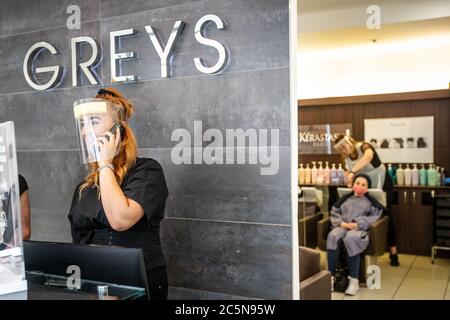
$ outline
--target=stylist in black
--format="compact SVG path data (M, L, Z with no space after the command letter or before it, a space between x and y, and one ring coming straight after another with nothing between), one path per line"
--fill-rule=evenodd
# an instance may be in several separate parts
M113 88L100 90L96 97L106 101L116 109L117 113L94 114L83 106L75 112L75 116L81 119L80 132L81 139L87 140L87 135L98 133L99 154L95 155L98 161L89 160L90 173L75 189L69 215L72 235L74 243L105 245L142 248L146 266L150 299L155 300L167 300L168 284L164 258L160 242L160 223L164 216L164 210L168 192L162 168L156 160L136 157L137 147L133 132L127 124L129 118L133 112L133 106L120 92ZM119 125L115 130L111 130L111 118L113 123Z

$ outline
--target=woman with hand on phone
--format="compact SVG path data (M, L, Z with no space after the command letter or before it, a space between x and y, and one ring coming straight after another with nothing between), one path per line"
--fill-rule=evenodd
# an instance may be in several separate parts
M160 223L164 216L164 210L168 192L163 171L159 163L153 159L137 157L137 146L135 137L127 122L135 110L133 105L115 88L100 89L94 99L81 100L75 103L74 110L82 162L88 167L89 173L75 189L69 214L73 243L122 246L143 249L150 299L155 300L167 300L168 284L164 258L160 241Z

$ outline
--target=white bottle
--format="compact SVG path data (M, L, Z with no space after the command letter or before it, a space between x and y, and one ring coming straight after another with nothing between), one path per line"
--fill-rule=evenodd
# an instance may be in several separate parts
M311 170L311 180L312 184L317 184L317 172L316 163L317 162L313 161L313 166Z
M411 169L410 169L408 164L406 164L406 168L404 170L404 184L407 186L411 186L412 184L412 173Z
M330 183L333 185L339 185L339 178L338 169L337 171L336 167L334 162L330 171Z
M330 176L331 172L330 171L329 163L330 162L326 161L326 165L323 171L324 177L324 182L326 185L330 185L331 180Z
M343 168L341 163L339 163L338 172L339 183L337 184L342 185L343 185L345 184L344 179L345 174L344 176L344 174L345 172Z
M305 172L303 166L303 164L300 164L300 168L298 170L298 176L299 184L302 185L305 183Z
M311 184L311 170L309 166L309 163L307 163L306 166L304 173L305 177L305 184Z
M320 185L324 184L324 173L322 165L322 161L318 161L319 167L318 165L317 174L316 183Z
M418 186L419 184L419 171L417 167L417 164L414 164L414 166L412 170L412 185L414 186Z
M441 171L439 166L436 166L436 177L437 177L436 181L436 185L439 186L441 185Z
M404 169L403 171L402 167L400 163L399 166L396 172L397 178L397 185L402 186L403 186L405 182Z

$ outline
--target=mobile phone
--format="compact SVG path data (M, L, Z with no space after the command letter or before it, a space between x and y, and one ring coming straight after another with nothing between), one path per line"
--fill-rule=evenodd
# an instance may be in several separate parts
M121 140L123 140L125 131L125 128L120 124L115 124L109 131L115 135L116 133L117 128L119 128L121 137Z

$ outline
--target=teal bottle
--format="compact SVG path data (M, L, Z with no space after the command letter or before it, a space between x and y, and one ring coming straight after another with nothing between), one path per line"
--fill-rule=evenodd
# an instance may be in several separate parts
M436 182L437 176L436 171L433 164L432 163L427 171L427 179L428 181L427 185L430 186L436 186L437 184L437 180Z
M392 166L392 164L388 164L388 173L392 180L394 185L396 185L396 177L395 170Z
M419 172L420 180L420 185L422 186L426 186L427 184L427 169L426 171L425 166L423 163L422 166Z

